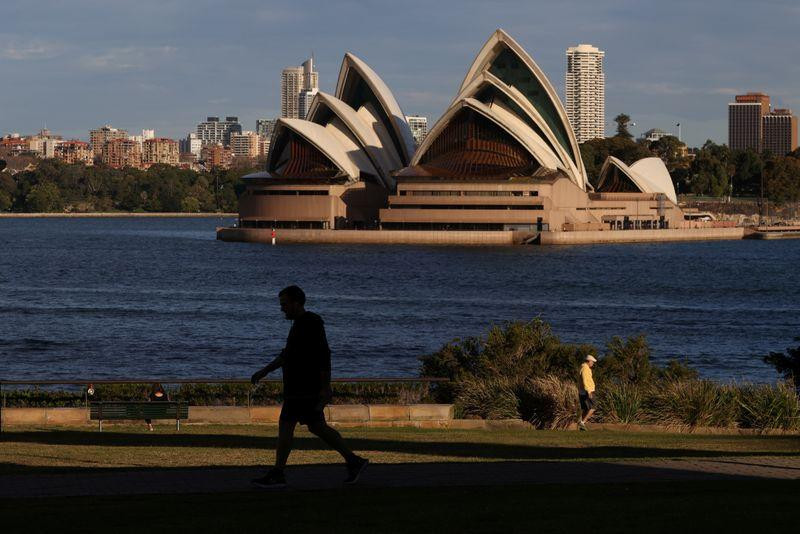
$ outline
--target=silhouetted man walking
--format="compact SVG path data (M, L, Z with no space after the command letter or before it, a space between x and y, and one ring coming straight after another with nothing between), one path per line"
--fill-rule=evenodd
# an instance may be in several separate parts
M256 384L271 372L279 368L283 370L284 401L280 417L275 466L264 476L251 482L262 488L278 488L287 486L284 471L291 450L294 431L298 423L307 425L309 431L318 436L332 448L341 454L346 463L347 473L345 484L355 484L369 461L356 455L346 446L340 434L326 423L323 409L333 396L330 384L331 372L330 350L326 338L323 322L320 316L305 310L305 293L295 285L284 288L279 294L281 309L287 319L293 321L285 347L279 356L265 367L252 375L251 382Z

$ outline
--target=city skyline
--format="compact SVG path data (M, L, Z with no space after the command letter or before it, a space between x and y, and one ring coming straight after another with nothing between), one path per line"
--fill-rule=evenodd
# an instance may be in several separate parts
M256 119L280 116L280 70L314 53L323 91L332 93L339 56L349 50L364 58L394 88L404 113L426 115L433 124L446 108L451 94L464 75L460 66L476 52L473 35L502 27L512 32L535 55L563 98L563 50L577 42L589 42L606 51L606 134L613 133L612 118L624 112L635 120L634 135L655 127L673 133L681 122L685 142L695 147L709 138L721 144L727 141L727 104L733 95L755 90L771 94L775 107L800 109L800 74L790 68L790 31L800 12L791 2L767 2L754 22L741 2L713 2L687 10L675 4L646 6L627 1L606 2L603 6L582 2L535 6L514 2L480 3L392 5L347 3L335 6L314 2L295 7L286 3L236 2L222 10L219 2L188 3L176 0L165 4L143 1L133 6L78 2L67 7L46 1L34 8L11 1L4 14L8 23L0 34L0 64L6 80L14 80L3 89L10 104L0 108L0 133L32 134L45 126L67 138L86 139L88 131L106 123L132 131L153 128L166 137L181 139L207 115L238 115L245 129L254 129ZM343 31L356 16L362 23L358 32ZM207 28L218 29L209 41Z

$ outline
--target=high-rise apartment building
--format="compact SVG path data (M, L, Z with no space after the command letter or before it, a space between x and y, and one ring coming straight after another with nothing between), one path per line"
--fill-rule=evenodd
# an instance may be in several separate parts
M201 152L201 158L205 163L206 168L211 169L215 168L226 169L230 167L233 159L233 151L228 147L224 146L220 143L217 143L204 146Z
M142 164L142 155L141 146L135 140L124 138L117 138L106 141L103 147L102 154L102 159L103 163L113 168L133 167L140 168Z
M567 61L566 78L566 112L579 144L591 139L605 137L605 81L603 65L605 52L589 44L580 44L575 47L569 47L566 52Z
M762 117L763 146L763 150L767 150L778 156L783 156L792 151L798 148L798 124L797 117L793 115L792 111L788 109L776 109Z
M428 129L428 120L426 116L411 115L405 117L417 146L421 144L427 135Z
M251 131L247 131L240 134L236 133L231 134L231 143L230 148L232 149L234 156L241 157L255 158L261 155L261 137L256 133Z
M316 92L318 89L318 73L313 70L313 58L309 58L300 66L288 67L283 70L281 76L281 117L286 118L304 118L306 115L301 115L300 100L300 94L304 91L312 91Z
M120 139L128 139L128 131L115 128L108 125L90 131L90 144L95 157L99 158L102 156L105 143L111 140Z
M763 146L763 117L769 113L770 107L770 98L767 94L750 92L744 95L735 95L735 102L728 104L729 120L729 147L733 150L743 150L750 149L761 151Z
M299 118L306 118L307 115L314 97L318 91L315 87L315 89L305 89L300 92L298 98L298 114Z
M227 116L223 122L219 117L207 117L207 121L199 123L196 130L197 137L200 139L203 146L219 143L225 146L230 146L230 133L241 133L242 129L241 125L238 121L238 117L234 116Z
M157 164L178 165L179 161L179 147L177 142L171 139L165 138L151 138L143 140L142 161L142 166L147 167Z
M55 146L54 151L54 157L68 164L82 163L87 165L91 165L93 161L93 154L89 144L79 140L64 141Z
M269 139L272 135L275 126L276 120L274 119L257 119L256 122L256 133L262 137Z
M198 137L196 133L189 133L186 138L179 141L179 150L181 154L193 154L199 160L202 147L202 140Z

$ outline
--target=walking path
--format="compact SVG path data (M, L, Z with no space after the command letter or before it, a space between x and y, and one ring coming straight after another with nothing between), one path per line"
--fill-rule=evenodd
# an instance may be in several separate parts
M482 486L524 484L583 483L617 483L741 479L800 479L800 457L729 457L725 458L670 459L603 462L593 461L533 461L460 463L370 464L358 485L366 488L441 486ZM128 470L104 469L45 474L0 475L0 499L17 497L74 496L237 492L254 490L248 481L263 474L264 468L243 467L239 468L195 468ZM343 467L335 465L307 465L290 467L287 471L290 487L297 490L339 489L345 474Z

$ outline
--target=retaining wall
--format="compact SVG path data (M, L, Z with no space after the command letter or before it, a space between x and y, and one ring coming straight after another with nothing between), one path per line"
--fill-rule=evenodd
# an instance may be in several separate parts
M545 245L563 245L586 244L614 243L653 242L688 241L725 240L739 240L744 239L746 235L752 231L743 227L733 228L707 228L685 229L639 230L574 231L570 232L542 232L540 244Z
M519 242L521 237L512 231L422 231L400 230L326 230L304 229L276 229L276 243L320 243L343 244L401 244L434 245L512 245ZM224 241L271 243L272 230L267 228L236 228L222 227L217 229L217 239Z
M326 419L333 424L361 426L441 426L453 420L453 406L441 404L387 405L330 405L325 408ZM190 406L187 423L245 424L256 423L277 424L282 406L259 406L245 407L223 406ZM97 424L89 419L89 410L85 408L14 408L2 409L2 427L21 426L43 426L56 425L61 426ZM104 425L113 423L104 421Z

